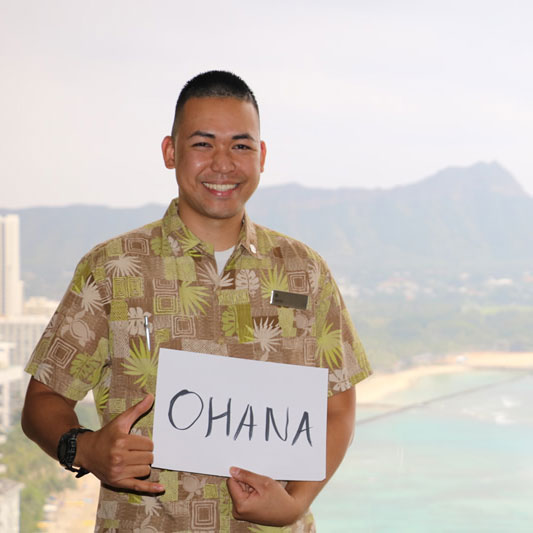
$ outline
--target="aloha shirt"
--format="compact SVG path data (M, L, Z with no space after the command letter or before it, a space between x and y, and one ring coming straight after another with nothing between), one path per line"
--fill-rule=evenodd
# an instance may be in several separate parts
M79 261L71 284L33 353L26 370L38 380L65 397L79 402L92 389L100 422L105 424L150 393L155 393L158 351L160 347L235 357L329 368L329 396L347 390L372 372L337 287L323 259L304 244L251 222L245 214L239 241L222 274L218 273L212 246L200 240L188 230L178 215L178 199L174 199L162 219L98 245ZM166 488L164 495L154 496L122 491L101 486L95 531L163 532L315 532L314 520L310 512L290 527L272 528L233 519L231 501L226 485L226 478L152 468L151 480L161 482ZM268 303L273 289L309 295L307 309L277 307ZM134 425L132 433L152 437L153 410ZM144 316L149 318L152 352L147 349Z

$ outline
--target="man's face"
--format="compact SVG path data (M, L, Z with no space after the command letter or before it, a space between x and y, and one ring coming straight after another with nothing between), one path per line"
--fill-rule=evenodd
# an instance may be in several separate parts
M186 102L181 115L176 138L166 137L163 141L163 154L166 167L175 169L179 192L180 217L187 223L204 223L209 219L223 220L235 217L242 218L245 204L257 187L264 163L267 148L259 138L259 120L257 112L251 103L232 98L206 98L192 98Z

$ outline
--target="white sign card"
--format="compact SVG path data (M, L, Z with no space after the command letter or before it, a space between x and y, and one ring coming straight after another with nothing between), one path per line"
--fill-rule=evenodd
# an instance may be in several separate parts
M168 349L161 349L159 355L153 434L154 450L154 467L229 477L229 467L235 466L280 480L321 480L325 478L328 369L250 360Z

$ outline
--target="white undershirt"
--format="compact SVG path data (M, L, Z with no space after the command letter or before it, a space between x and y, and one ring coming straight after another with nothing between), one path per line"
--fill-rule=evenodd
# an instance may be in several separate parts
M233 251L235 247L231 247L227 249L222 251L214 251L215 260L217 264L217 268L221 277L225 266Z

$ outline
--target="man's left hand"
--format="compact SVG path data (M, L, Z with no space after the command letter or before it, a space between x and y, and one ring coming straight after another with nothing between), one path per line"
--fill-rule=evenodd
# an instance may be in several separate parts
M287 492L280 483L271 478L242 469L231 467L230 472L232 477L228 479L227 484L230 495L233 501L233 514L234 518L260 524L274 526L283 526L294 523L305 511L297 500Z

